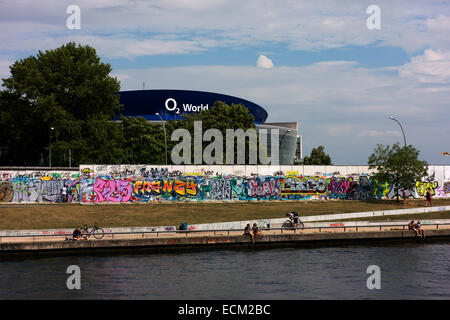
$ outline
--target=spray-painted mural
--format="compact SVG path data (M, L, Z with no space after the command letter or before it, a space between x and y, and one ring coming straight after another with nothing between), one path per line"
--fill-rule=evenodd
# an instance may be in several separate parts
M154 167L148 166L95 166L80 166L79 171L53 172L42 172L32 171L18 172L8 171L0 172L0 201L24 203L35 202L77 202L85 204L94 203L113 203L171 201L215 201L286 200L319 200L342 199L348 200L369 199L392 199L403 194L403 190L387 183L381 184L371 178L369 174L362 171L368 167L360 167L352 172L352 167L335 167L325 173L317 171L306 176L307 166L298 169L291 167L283 172L282 167L278 167L269 173L270 167L258 167L248 168L243 166L229 167L213 167L204 168L191 166L187 168L182 166ZM416 182L414 190L405 190L409 198L422 198L429 189L434 197L450 197L450 178L445 174L450 174L450 167L435 166L430 168L430 175L422 180ZM67 197L62 197L63 189L66 189Z
M5 202L29 203L40 202L80 202L80 176L79 172L70 171L62 172L30 171L11 171L7 172L0 172L0 201ZM62 197L64 187L66 196Z

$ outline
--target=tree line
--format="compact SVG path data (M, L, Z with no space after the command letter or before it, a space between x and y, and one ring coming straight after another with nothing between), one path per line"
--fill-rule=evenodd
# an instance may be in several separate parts
M53 50L39 51L37 55L18 60L10 68L10 77L3 80L4 90L0 91L0 166L49 166L51 157L51 166L77 166L83 163L114 164L165 164L165 139L162 125L149 122L141 117L127 117L120 114L124 107L119 102L120 81L110 75L112 69L110 65L101 61L94 48L80 45L71 42ZM168 162L171 163L170 150L177 143L170 141L171 133L178 128L188 129L193 137L193 121L202 121L204 130L211 128L217 128L225 134L225 129L254 128L254 118L243 105L229 105L217 101L210 110L188 115L182 120L167 121L166 125Z

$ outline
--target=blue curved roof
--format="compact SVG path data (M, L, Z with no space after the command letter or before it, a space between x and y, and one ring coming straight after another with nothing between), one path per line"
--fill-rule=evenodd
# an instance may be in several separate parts
M268 116L267 111L260 106L247 100L227 95L209 92L185 90L135 90L133 91L123 91L119 92L120 98L120 102L124 107L122 114L126 116L138 116L143 117L148 120L160 120L156 113L160 114L163 120L170 120L183 119L182 115L188 113L199 111L207 106L211 108L216 101L221 101L229 105L234 104L243 104L255 118L255 123L264 123Z

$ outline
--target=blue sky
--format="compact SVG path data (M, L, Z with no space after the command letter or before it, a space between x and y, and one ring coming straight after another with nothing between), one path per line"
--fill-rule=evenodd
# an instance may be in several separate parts
M183 89L212 91L236 96L250 100L264 107L269 113L269 121L298 121L304 144L304 154L308 154L314 146L323 145L335 164L364 164L377 143L389 144L404 140L396 123L388 119L391 114L401 121L405 129L408 144L412 144L421 150L421 157L433 164L449 164L450 158L441 156L442 151L450 152L448 120L450 116L450 5L443 1L349 1L195 0L164 0L160 1L120 0L77 1L39 0L0 1L0 26L3 31L0 36L0 77L8 77L10 64L17 59L36 54L38 50L53 49L69 41L95 46L103 61L110 63L124 90L141 89L144 81L147 89ZM81 11L81 30L71 30L66 27L67 6L77 4ZM379 5L381 21L380 30L368 30L366 22L369 16L366 11L370 5ZM257 64L259 56L265 63Z
M232 66L239 65L246 66L255 64L255 60L260 54L265 55L285 66L304 66L323 61L334 61L338 60L358 62L361 67L373 68L393 66L401 65L409 61L410 57L402 48L390 47L367 46L363 47L352 46L335 49L328 49L317 51L295 51L290 49L285 45L279 44L277 45L254 46L235 48L213 48L207 51L194 53L187 55L161 55L143 56L135 58L131 60L126 58L104 59L109 63L119 69L147 67L164 67L194 65L227 65Z

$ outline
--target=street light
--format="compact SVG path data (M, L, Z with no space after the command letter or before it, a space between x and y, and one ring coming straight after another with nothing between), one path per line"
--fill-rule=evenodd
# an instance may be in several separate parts
M398 120L392 116L390 116L389 119L390 119L397 122L399 125L402 131L403 135L405 148L406 148L406 140L404 131L402 126Z
M165 150L166 166L168 162L167 159L167 140L166 136L165 123L159 113L156 113L156 114L161 120L163 124L164 133L165 141Z
M54 129L54 127L49 128L51 129L50 134L50 140L49 155L49 167L51 167L51 150L52 144L51 140L52 136L52 133Z

